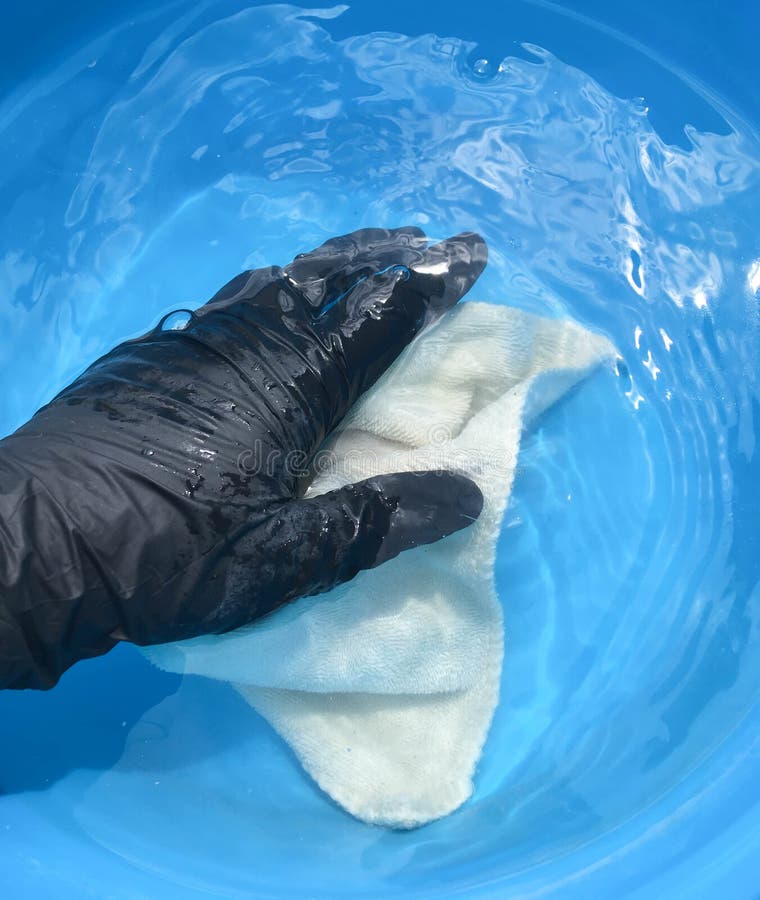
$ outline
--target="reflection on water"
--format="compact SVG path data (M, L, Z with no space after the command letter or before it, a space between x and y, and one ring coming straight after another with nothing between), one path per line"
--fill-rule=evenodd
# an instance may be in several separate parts
M502 698L471 805L444 822L404 836L366 828L337 811L302 775L287 751L234 695L190 679L138 721L125 741L122 761L84 794L75 818L93 838L139 866L188 885L240 890L253 883L333 891L337 865L344 893L368 877L388 891L412 889L435 872L453 886L505 878L511 887L589 890L613 859L633 858L648 829L679 821L683 810L731 765L734 730L756 703L760 661L748 649L760 622L759 562L753 545L759 486L755 442L759 389L757 295L760 290L760 144L738 127L720 135L687 129L683 147L666 143L651 126L644 101L618 99L582 72L533 44L500 61L471 58L472 46L447 36L361 35L335 41L328 27L342 8L305 13L289 6L241 9L229 16L211 3L186 14L159 12L109 33L27 93L9 99L0 111L4 227L0 244L0 429L9 431L93 357L116 341L143 331L171 309L203 301L239 268L284 261L329 236L365 225L421 224L434 237L469 228L485 234L492 258L476 297L571 317L611 337L621 354L616 376L601 374L545 419L525 444L500 546L499 584L508 631ZM54 805L81 791L64 777L47 791ZM710 838L694 823L689 833L694 848ZM296 865L285 865L282 849L296 841Z

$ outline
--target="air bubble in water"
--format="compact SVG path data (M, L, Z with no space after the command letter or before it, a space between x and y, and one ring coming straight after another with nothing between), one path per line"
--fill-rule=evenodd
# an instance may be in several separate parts
M165 331L173 331L184 330L193 318L193 314L191 310L180 309L172 312L166 315L160 322L158 326L158 330Z
M472 68L475 74L480 77L488 77L491 73L491 65L488 59L483 58L479 58L472 63Z

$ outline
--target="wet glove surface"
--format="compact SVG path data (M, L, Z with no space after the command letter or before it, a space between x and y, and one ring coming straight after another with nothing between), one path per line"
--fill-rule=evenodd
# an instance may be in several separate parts
M0 446L0 687L50 687L74 661L108 651L120 638L147 645L231 630L255 620L297 597L323 592L413 546L429 543L470 524L479 514L483 499L476 485L460 474L438 472L386 474L305 500L303 475L318 448L363 392L372 385L424 325L450 308L468 291L486 264L486 247L479 237L467 233L431 247L418 228L391 230L368 229L330 241L288 265L242 273L193 314L183 330L157 329L106 354Z

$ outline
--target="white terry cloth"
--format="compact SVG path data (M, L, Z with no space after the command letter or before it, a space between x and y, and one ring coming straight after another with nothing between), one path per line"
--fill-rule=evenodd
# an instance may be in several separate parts
M415 340L371 391L364 395L331 438L320 459L331 466L314 478L309 496L380 473L448 467L468 473L480 486L486 503L476 524L433 545L416 548L328 593L291 604L262 621L237 631L144 650L151 660L164 669L229 681L279 732L320 787L349 812L366 822L401 828L415 827L452 812L471 795L473 775L497 704L503 653L503 618L494 583L495 552L501 521L511 490L522 428L615 350L609 342L572 322L541 318L507 307L470 302L459 305Z

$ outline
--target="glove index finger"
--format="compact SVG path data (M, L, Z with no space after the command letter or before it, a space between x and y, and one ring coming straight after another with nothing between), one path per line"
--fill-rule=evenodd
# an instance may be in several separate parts
M366 228L340 237L330 239L318 248L308 253L300 255L284 268L284 274L318 312L344 294L360 280L393 264L409 266L421 259L427 249L427 240L423 231L414 225L395 229Z
M487 261L487 246L480 236L472 233L464 233L428 248L421 258L410 265L392 265L359 282L323 315L325 335L344 369L344 375L351 385L351 402L372 385L394 361L425 324L436 319L457 303L470 289L484 269Z
M414 290L428 297L428 315L426 320L437 318L455 305L471 288L486 267L488 256L487 245L481 236L472 232L464 232L429 247L420 261L410 266L410 282L407 289Z

